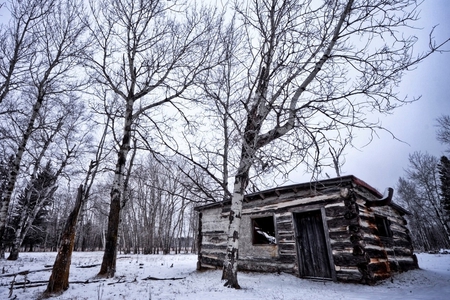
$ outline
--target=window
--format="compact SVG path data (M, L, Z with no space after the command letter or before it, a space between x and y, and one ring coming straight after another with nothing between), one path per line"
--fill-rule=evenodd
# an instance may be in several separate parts
M253 237L253 245L272 244L276 244L274 221L273 215L268 217L258 218L252 219Z
M375 215L375 223L377 227L379 236L384 237L391 237L393 236L392 232L390 228L390 222L386 217Z

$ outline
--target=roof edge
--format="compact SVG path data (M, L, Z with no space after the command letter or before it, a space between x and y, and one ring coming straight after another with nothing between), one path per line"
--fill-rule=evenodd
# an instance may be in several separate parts
M357 185L363 187L376 197L382 199L383 195L376 189L364 181L353 175L347 175L338 177L302 183L292 184L290 185L277 187L265 190L252 193L245 195L244 200L251 198L258 197L263 199L266 195L274 193L281 194L284 192L291 190L305 189L309 188L314 190L318 188L336 187L343 186L347 184L352 183ZM199 211L204 210L210 208L219 207L230 204L232 200L226 200L224 201L216 202L194 207L194 211ZM400 206L390 201L389 205L400 211L402 213L406 214L410 214L409 212Z

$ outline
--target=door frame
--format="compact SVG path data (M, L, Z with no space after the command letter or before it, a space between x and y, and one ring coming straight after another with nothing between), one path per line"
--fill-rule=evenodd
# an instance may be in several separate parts
M336 275L336 271L332 253L328 226L326 220L325 207L320 207L318 208L310 208L302 210L298 210L292 211L292 217L294 225L294 229L295 245L297 255L298 273L299 277L304 278L313 278L325 280L331 280L336 281L337 279ZM325 240L326 252L328 256L329 266L331 272L331 278L326 278L320 277L320 278L308 276L304 276L304 270L301 264L301 252L299 248L298 237L297 219L297 215L304 213L313 212L315 211L320 211L321 218L322 222L322 229L324 230Z

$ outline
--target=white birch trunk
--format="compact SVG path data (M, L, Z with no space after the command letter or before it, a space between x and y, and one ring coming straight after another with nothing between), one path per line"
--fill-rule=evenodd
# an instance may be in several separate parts
M247 112L247 123L243 133L243 143L240 164L235 180L229 219L228 239L226 252L226 256L224 260L222 279L227 279L225 286L240 289L237 278L237 274L239 245L239 236L241 219L242 207L245 191L249 178L249 171L252 166L255 154L258 150L291 131L294 127L297 116L297 105L300 97L309 85L316 77L329 57L338 39L344 21L350 13L354 0L348 0L345 8L337 23L332 37L321 58L315 65L315 67L296 91L290 100L289 107L289 115L287 121L282 125L278 124L270 130L261 135L261 129L270 111L271 107L266 104L267 94L267 88L269 84L269 80L270 69L276 44L271 44L267 52L267 59L264 66L260 69L258 84L253 102ZM322 49L318 48L317 53Z
M133 108L134 100L132 99L127 100L123 137L118 154L113 184L112 184L111 194L110 210L108 218L108 222L107 233L105 237L105 250L100 271L98 275L101 276L113 277L115 273L116 267L117 246L120 220L121 205L123 194L126 162L128 153L130 149L131 131L131 127L133 119Z
M0 259L5 257L3 240L3 236L5 232L5 228L10 204L12 196L19 173L23 155L25 151L28 141L33 130L34 124L36 120L42 105L44 98L41 94L33 106L31 115L26 129L23 135L16 154L12 168L9 173L5 193L4 191L0 209Z
M223 265L223 272L222 279L227 280L224 285L230 287L238 289L240 288L237 277L237 271L239 255L239 236L241 221L243 201L249 178L249 170L252 164L253 155L249 155L246 151L250 149L244 146L242 151L241 162L235 180L231 202L231 207L229 217L229 223L226 254Z

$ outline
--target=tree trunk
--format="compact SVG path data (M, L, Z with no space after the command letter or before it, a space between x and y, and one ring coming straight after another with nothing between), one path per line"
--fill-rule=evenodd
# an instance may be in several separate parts
M77 221L80 210L82 206L83 194L83 187L81 184L78 189L76 202L74 207L68 218L63 232L61 236L61 243L52 271L46 291L44 293L49 295L50 294L60 293L68 289L69 285L69 274L72 254L74 245Z
M126 110L124 131L121 145L119 151L116 165L114 181L111 192L110 212L108 218L108 226L105 241L105 249L102 263L100 271L97 276L114 277L116 266L117 245L119 228L121 205L124 189L125 169L127 156L130 149L131 130L131 126L133 119L133 106L134 100L128 100Z
M116 266L117 245L120 217L120 191L114 189L111 193L111 198L110 210L108 218L108 222L107 231L105 238L105 249L102 263L100 271L98 276L114 277Z
M26 148L26 146L33 130L34 124L37 117L40 109L44 100L44 95L39 95L32 109L32 113L28 122L27 127L22 137L20 144L16 153L12 168L9 173L6 189L3 193L3 198L1 199L0 212L0 259L5 257L4 249L3 236L5 232L6 224L7 217L11 200L12 194L14 190L17 178L19 174L21 161Z
M231 208L229 216L229 224L228 233L226 254L223 266L222 280L226 280L224 286L240 289L240 285L238 283L237 272L239 253L239 236L242 211L242 206L246 187L247 187L249 179L249 171L254 154L247 152L251 149L245 146L242 149L240 166L235 177L235 181L231 203ZM246 145L250 145L247 142Z

